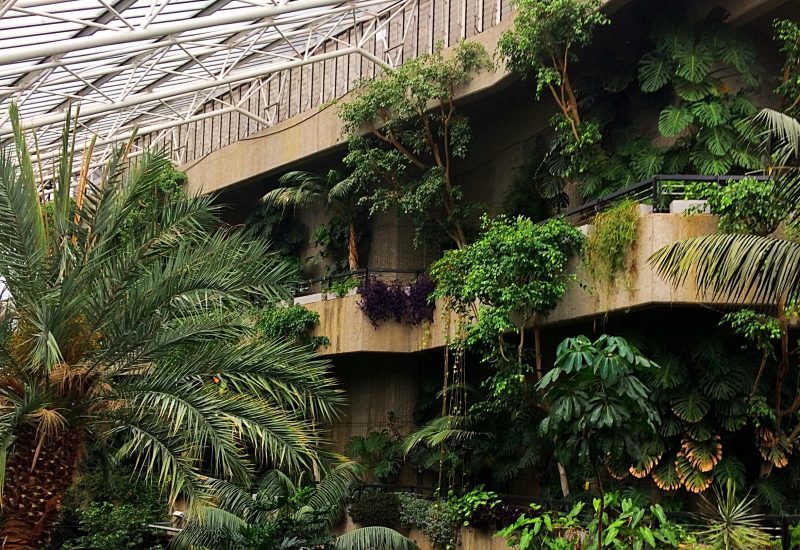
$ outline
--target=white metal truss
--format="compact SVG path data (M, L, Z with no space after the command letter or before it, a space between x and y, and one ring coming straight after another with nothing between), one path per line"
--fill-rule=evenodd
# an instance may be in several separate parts
M265 87L277 85L279 101L285 92L287 70L344 56L359 55L377 66L395 65L399 57L377 47L371 54L365 46L371 40L378 42L385 36L393 19L413 4L413 0L0 0L0 143L7 142L12 132L7 110L12 101L18 104L23 124L32 142L35 131L39 162L56 157L66 112L79 106L77 149L82 150L95 136L94 163L107 156L114 142L148 134L150 145L168 139L176 142L179 126L233 112L266 127L274 123L278 106ZM176 163L186 159L179 149L173 149ZM357 26L360 32L347 32Z

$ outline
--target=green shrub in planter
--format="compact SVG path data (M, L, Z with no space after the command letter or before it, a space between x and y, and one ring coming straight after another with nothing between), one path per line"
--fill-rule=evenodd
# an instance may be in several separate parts
M398 497L395 493L391 493L370 491L366 491L352 497L349 512L350 516L353 521L361 526L375 526L394 527L399 523L400 503Z

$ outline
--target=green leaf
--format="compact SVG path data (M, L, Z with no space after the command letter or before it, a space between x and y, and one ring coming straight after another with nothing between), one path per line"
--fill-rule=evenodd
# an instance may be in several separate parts
M678 135L685 131L694 121L694 117L690 110L684 105L677 105L679 106L670 105L660 112L659 118L658 127L661 134L666 137L673 137Z
M687 101L698 101L703 99L713 92L715 89L712 83L704 82L694 83L685 79L677 78L674 83L675 91L680 98Z
M701 83L708 75L714 61L714 56L712 50L701 44L697 44L694 48L679 52L676 58L678 62L676 74L690 82L695 83Z
M680 397L673 401L672 410L677 417L686 422L699 422L708 412L710 404L706 397L696 392L691 392L684 396Z
M664 58L651 54L647 54L640 59L638 73L640 85L643 92L650 93L657 91L665 86L669 81L672 70L671 64Z
M727 122L730 118L730 111L724 103L714 99L708 100L698 102L693 104L691 108L692 113L703 126L718 126Z
M690 158L695 167L700 174L709 175L724 175L728 173L733 164L733 157L724 155L716 155L705 149L701 149L690 152Z
M697 136L700 143L704 144L710 153L717 156L723 156L728 155L735 141L735 136L728 127L714 127L712 128L705 128L701 129Z

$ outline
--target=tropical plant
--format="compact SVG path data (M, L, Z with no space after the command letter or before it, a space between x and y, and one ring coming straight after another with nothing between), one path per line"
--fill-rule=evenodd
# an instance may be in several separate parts
M387 282L376 277L365 278L357 287L357 292L359 296L358 306L362 313L368 317L372 325L376 328L386 321L405 322L413 326L417 326L424 322L432 322L435 305L433 298L435 286L433 282L426 274L421 273L414 282L407 284L401 281Z
M781 336L777 349L777 357L769 406L774 412L774 422L770 425L762 425L756 435L760 441L759 447L764 449L764 464L765 474L773 466L783 467L796 439L800 432L800 424L795 419L795 414L800 407L800 398L793 389L797 385L789 378L795 376L791 368L792 356L788 335L787 304L796 303L800 295L800 247L795 241L766 236L737 234L714 234L675 242L657 251L650 259L656 270L674 286L682 285L688 277L693 279L699 291L716 298L736 302L762 303L771 306ZM776 111L764 110L756 119L767 128L777 168L773 171L774 189L778 200L794 205L800 195L800 174L796 168L800 144L800 122ZM792 223L797 220L798 213L792 209L787 212L786 223Z
M58 507L91 445L113 458L132 461L138 474L159 484L173 501L180 495L192 506L211 497L218 482L249 483L256 465L274 464L293 471L311 465L320 439L313 422L332 418L342 400L325 363L294 344L254 338L252 324L245 314L253 297L266 301L287 297L287 267L265 245L219 223L210 197L173 196L164 206L156 223L144 224L133 234L123 234L125 223L170 164L164 156L149 153L129 164L126 147L116 149L99 180L78 179L74 201L70 197L73 154L70 149L70 124L65 125L62 154L52 181L52 201L45 207L15 106L10 112L14 130L14 151L0 151L0 273L4 286L0 316L0 474L4 519L0 535L9 550L39 548L49 537ZM226 381L224 392L214 381Z
M187 525L173 540L173 548L199 550L271 550L277 548L289 550L303 550L308 548L338 550L371 550L377 548L389 550L418 550L417 546L410 540L390 528L374 526L357 529L336 537L329 535L329 529L342 518L344 505L348 492L359 483L358 470L354 464L345 462L328 470L317 484L307 482L303 476L294 479L277 470L270 471L258 482L255 493L228 484L223 487L216 505L200 508Z
M163 519L153 517L148 511L137 508L130 504L113 504L109 502L92 503L87 509L79 509L79 527L85 534L61 546L62 550L76 550L90 548L97 550L162 550L166 547L156 543L150 529L146 524Z
M359 227L364 221L359 202L362 190L354 177L345 175L337 170L330 170L325 176L305 171L294 171L284 174L279 180L280 187L272 190L262 198L262 203L276 209L284 210L289 207L302 208L321 203L336 217L347 226L347 261L351 272L359 268Z
M345 452L347 456L356 461L380 483L390 483L395 481L401 470L403 463L402 446L400 442L399 434L390 433L388 429L371 431L366 436L352 436L345 445Z
M582 463L592 469L599 485L600 493L597 534L598 548L603 546L603 518L605 500L601 469L604 465L610 471L629 468L641 459L643 446L654 438L659 421L658 413L651 403L651 391L640 378L657 369L657 365L643 356L623 338L603 335L593 342L584 336L568 338L557 347L555 366L543 376L538 385L550 404L546 417L540 425L540 430L555 439L557 456L562 464Z
M748 94L757 83L754 51L745 38L718 18L712 16L694 25L685 24L685 18L662 17L652 34L653 48L639 61L639 83L643 93L654 93L668 87L673 97L661 111L658 121L658 130L663 137L674 139L674 144L653 159L655 172L666 167L671 174L687 169L703 174L717 175L730 173L731 169L750 170L761 168L761 160L755 152L758 143L757 134L749 123L757 109ZM742 86L733 92L734 79Z
M562 219L555 218L538 225L528 218L520 217L513 219L501 216L491 220L486 215L482 219L482 232L476 241L463 249L447 251L431 268L431 275L436 284L435 296L446 301L448 307L472 320L467 345L492 344L491 350L484 358L491 363L508 362L521 369L525 360L525 329L532 320L537 335L539 322L555 308L573 277L567 273L567 261L582 245L582 236L579 231ZM540 342L538 336L534 339L536 380L542 377ZM518 335L518 341L510 345L506 340L508 333Z
M714 486L715 500L713 504L704 498L704 518L708 523L707 529L698 533L698 537L712 550L766 550L774 548L770 536L761 530L761 515L751 512L755 500L748 496L741 499L736 495L736 485L729 479L725 485L724 493L719 487Z
M616 472L618 478L630 476L639 480L649 476L659 489L669 492L683 489L690 493L703 493L716 481L735 480L740 486L745 483L746 465L756 450L742 445L742 430L753 421L751 394L757 358L754 354L744 353L725 330L710 328L699 334L696 329L673 331L667 338L661 330L642 328L630 335L659 366L641 379L653 391L651 400L661 419L657 432L643 448L640 456L629 469ZM675 339L681 341L681 346L674 346Z
M774 180L748 177L730 181L724 185L707 182L688 184L686 191L687 198L707 200L710 213L719 215L719 228L720 232L751 234L765 236L775 231L790 211L790 205L781 200L774 190Z
M551 550L565 550L577 548L598 548L602 546L623 550L686 548L686 543L692 543L693 539L683 528L669 521L661 505L653 505L643 509L630 499L621 499L614 493L608 493L606 497L609 513L604 513L603 521L608 525L602 545L595 544L601 513L598 500L593 501L593 514L587 526L583 522L585 503L577 502L568 512L544 511L536 504L531 504L531 513L519 516L516 522L498 532L497 536L503 537L520 550L546 549Z
M797 116L800 112L800 26L797 22L787 19L779 19L774 22L775 37L779 44L780 51L784 54L785 58L781 78L781 83L775 92L784 97L785 103L783 109L788 115Z
M371 213L383 211L397 205L402 212L411 216L416 226L415 243L422 242L432 227L441 229L459 249L468 243L464 223L472 208L464 202L463 192L453 173L453 161L464 158L468 150L471 136L469 119L457 111L456 104L456 87L470 80L472 73L489 66L488 54L479 43L461 42L449 57L445 55L440 44L431 54L420 55L379 78L366 82L359 88L353 101L341 105L340 113L348 140L348 152L343 162L353 170L352 179L361 188L371 190L362 201L369 204ZM366 138L360 134L365 128L368 132Z

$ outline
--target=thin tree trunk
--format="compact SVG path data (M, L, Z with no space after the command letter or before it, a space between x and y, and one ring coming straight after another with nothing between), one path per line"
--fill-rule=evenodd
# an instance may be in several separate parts
M355 224L350 222L349 227L348 252L348 258L349 268L352 272L359 268L359 262Z
M562 463L558 461L557 465L562 493L563 498L567 498L570 493L569 483L566 470Z
M34 550L43 548L49 539L63 499L74 478L81 447L81 436L74 432L66 432L50 438L37 450L38 438L35 429L31 427L23 431L16 440L13 454L9 459L6 469L6 481L3 492L2 511L5 520L0 531L0 547L4 550Z

